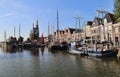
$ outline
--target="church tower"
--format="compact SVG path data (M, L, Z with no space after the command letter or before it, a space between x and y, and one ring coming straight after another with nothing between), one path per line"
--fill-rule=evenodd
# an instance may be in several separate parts
M38 18L36 22L35 34L35 38L38 42L39 40L39 27Z
M36 24L36 28L39 28L38 20L37 18Z
M39 26L38 21L37 19L35 26L33 22L33 28L30 33L30 38L31 40L35 40L39 41Z

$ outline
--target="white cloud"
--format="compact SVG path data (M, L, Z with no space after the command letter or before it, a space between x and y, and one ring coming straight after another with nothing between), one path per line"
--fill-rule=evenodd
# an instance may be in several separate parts
M15 13L7 13L2 16L5 17L16 15L15 14Z

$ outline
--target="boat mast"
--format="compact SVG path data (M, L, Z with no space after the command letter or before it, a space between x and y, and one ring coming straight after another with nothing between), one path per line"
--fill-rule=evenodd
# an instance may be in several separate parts
M50 26L48 21L48 37L50 33Z
M48 21L48 44L50 44L50 26Z
M57 41L59 41L59 19L58 8L57 11Z
M21 36L20 33L20 23L19 26L19 38Z
M16 37L16 33L15 35L16 32L15 29L15 25L14 27L14 37Z
M6 29L4 32L4 38L6 42Z

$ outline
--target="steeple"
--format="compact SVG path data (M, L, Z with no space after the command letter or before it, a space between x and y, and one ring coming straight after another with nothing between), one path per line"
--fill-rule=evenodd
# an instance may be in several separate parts
M38 20L37 18L36 24L36 28L38 28L38 24L39 26L38 21Z
M34 27L34 22L33 24L33 29Z

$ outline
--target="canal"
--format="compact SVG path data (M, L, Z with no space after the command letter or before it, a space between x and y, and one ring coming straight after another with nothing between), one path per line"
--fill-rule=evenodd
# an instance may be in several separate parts
M86 57L82 57L74 55L70 55L69 53L62 51L48 51L48 49L47 48L43 48L35 49L36 48L30 49L8 49L10 50L2 49L0 47L0 77L120 77L120 60L117 58L100 58Z

